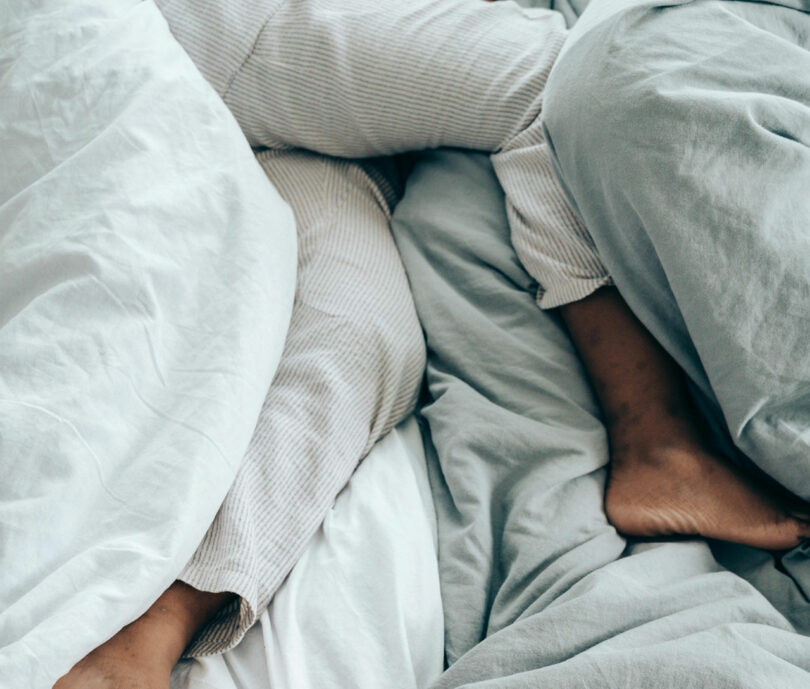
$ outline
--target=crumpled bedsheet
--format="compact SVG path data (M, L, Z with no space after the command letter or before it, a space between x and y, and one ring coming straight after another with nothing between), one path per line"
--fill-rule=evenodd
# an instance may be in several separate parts
M533 284L511 249L502 194L485 155L443 151L424 155L410 176L404 197L394 213L393 227L427 339L429 399L423 410L439 460L430 477L438 516L439 556L448 669L434 688L654 687L658 689L810 687L810 639L797 631L797 619L807 616L808 604L786 570L777 567L773 554L729 546L740 575L722 566L708 543L700 540L637 542L625 540L608 524L602 507L608 444L595 400L566 331L555 315L536 308Z
M49 689L75 662L145 610L182 569L214 517L243 456L283 347L292 306L297 257L293 215L263 174L233 118L173 38L154 3L128 0L0 0L0 472L0 686Z
M810 499L810 169L810 4L806 0L657 2L653 0L593 0L575 26L549 80L544 117L561 177L622 294L641 320L687 372L718 449L765 480L769 477L805 499ZM809 633L810 549L807 544L775 558L725 544L714 549L723 562L753 580L805 633Z
M260 619L236 646L223 654L182 661L174 668L171 689L423 689L443 671L443 620L436 552L436 523L420 428L413 414L380 440L358 467L328 513L322 525Z
M779 0L772 3L724 0L658 3L654 0L593 0L573 29L549 80L544 115L561 179L578 209L618 287L642 321L685 369L725 438L728 453L735 447L757 467L798 495L810 500L810 236L808 232L810 165L810 5L800 0Z

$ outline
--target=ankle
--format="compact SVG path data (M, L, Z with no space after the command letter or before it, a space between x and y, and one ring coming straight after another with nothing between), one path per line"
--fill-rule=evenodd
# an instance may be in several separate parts
M689 412L681 409L675 410L670 406L648 404L643 407L624 405L620 412L606 413L606 423L611 445L611 455L655 456L672 452L699 450L705 444L695 420Z

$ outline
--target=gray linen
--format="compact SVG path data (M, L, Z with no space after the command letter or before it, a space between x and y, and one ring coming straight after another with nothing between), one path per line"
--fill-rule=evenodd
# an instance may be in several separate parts
M638 316L688 373L721 450L752 470L771 477L805 499L810 499L810 122L810 12L809 4L792 0L770 3L709 0L660 4L652 0L593 0L575 27L549 81L545 119L560 173L620 291ZM753 581L806 633L810 632L807 598L810 593L809 546L776 556L724 545L717 554ZM594 152L587 167L579 163L583 151Z
M425 156L410 175L404 198L395 210L392 226L409 278L428 345L429 402L423 409L438 457L431 475L439 520L439 555L449 669L434 687L495 688L654 687L658 689L810 687L810 642L753 585L719 565L705 541L633 543L623 540L606 521L602 503L608 447L596 404L574 350L558 318L535 307L531 294L534 283L522 268L510 246L502 194L485 156L439 151Z

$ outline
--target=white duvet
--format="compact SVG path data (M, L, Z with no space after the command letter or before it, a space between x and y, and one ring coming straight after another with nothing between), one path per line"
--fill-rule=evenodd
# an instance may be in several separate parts
M172 37L154 4L129 0L0 0L0 603L0 687L47 688L77 660L139 614L180 571L213 518L240 461L282 349L293 298L296 248L292 215L263 174L229 113Z

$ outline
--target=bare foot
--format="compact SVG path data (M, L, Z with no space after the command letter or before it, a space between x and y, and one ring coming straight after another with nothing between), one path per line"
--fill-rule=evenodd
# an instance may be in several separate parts
M810 525L790 512L787 495L778 495L776 490L759 486L749 477L694 442L687 442L680 445L659 447L642 451L633 449L612 458L611 471L606 491L605 508L609 520L620 533L632 536L693 535L743 544L764 549L777 550L795 547L802 539L810 537Z
M810 535L807 517L810 507L785 491L766 487L708 451L681 369L636 318L615 288L608 287L562 307L562 314L599 399L610 438L611 462L605 501L607 517L619 531L630 536L695 535L768 549L787 549Z

